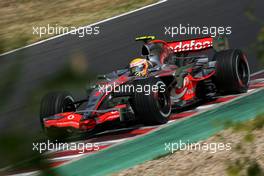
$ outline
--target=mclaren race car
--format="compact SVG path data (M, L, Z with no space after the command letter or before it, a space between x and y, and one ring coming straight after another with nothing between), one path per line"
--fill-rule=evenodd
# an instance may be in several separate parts
M228 43L225 37L219 37L213 38L209 37L180 41L168 42L161 40L156 40L154 36L144 36L135 39L143 42L142 52L142 56L133 61L128 68L111 72L111 73L103 75L99 75L96 83L88 88L89 95L82 100L76 101L70 93L66 92L52 92L43 97L40 109L40 118L42 126L47 132L54 130L62 130L68 133L72 131L87 132L95 129L98 125L113 121L124 123L128 123L132 121L136 121L142 124L151 125L163 124L167 122L173 110L189 106L199 101L209 101L218 96L230 94L234 94L247 92L250 78L250 72L248 62L245 54L240 49L229 49ZM85 104L85 108L80 111L80 104Z

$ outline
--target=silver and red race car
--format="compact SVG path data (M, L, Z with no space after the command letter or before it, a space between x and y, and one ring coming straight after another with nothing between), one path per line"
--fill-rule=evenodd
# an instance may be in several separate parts
M135 39L138 41L143 41L142 53L142 57L153 65L147 69L147 75L143 76L134 76L129 68L122 69L103 75L99 75L96 83L90 86L88 98L76 101L70 93L62 91L49 93L42 100L40 110L40 118L42 126L49 135L55 131L63 131L63 133L70 133L74 131L84 132L93 130L100 125L110 121L116 121L122 123L128 123L132 121L147 125L152 125L163 124L167 122L173 110L189 106L199 101L209 101L220 95L243 93L248 90L250 76L250 72L246 56L240 49L229 49L227 39L221 36L214 38L209 37L180 41L168 42L161 40L157 40L152 36L144 36ZM86 108L80 110L80 105L86 103Z

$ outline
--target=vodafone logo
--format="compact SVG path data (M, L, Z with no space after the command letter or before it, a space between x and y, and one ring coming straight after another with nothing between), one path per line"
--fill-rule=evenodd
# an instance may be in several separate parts
M213 41L211 37L207 38L205 38L193 40L189 40L185 41L175 42L169 43L170 48L175 52L190 51L195 50L199 50L207 48L212 47L212 43Z
M74 119L75 116L74 115L70 115L66 117L69 119L67 120L71 120Z

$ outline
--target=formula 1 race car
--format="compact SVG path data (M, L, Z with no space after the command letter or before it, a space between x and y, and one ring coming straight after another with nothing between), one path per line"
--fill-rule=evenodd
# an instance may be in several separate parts
M146 125L151 125L164 124L168 121L173 109L186 107L202 100L210 100L221 95L234 94L247 92L250 78L250 72L246 56L240 49L229 49L226 37L218 37L214 38L208 37L181 41L167 42L161 40L157 40L152 36L144 36L135 39L138 41L143 41L142 54L143 58L149 62L151 66L147 67L147 73L142 76L131 74L131 68L127 68L103 75L99 75L97 82L88 88L89 96L84 99L77 102L69 92L53 92L46 95L42 100L40 110L40 118L42 126L47 132L58 130L62 130L66 133L74 131L84 132L93 130L99 125L111 121L116 121L126 123L133 121L137 121ZM86 108L79 110L79 106L86 102Z

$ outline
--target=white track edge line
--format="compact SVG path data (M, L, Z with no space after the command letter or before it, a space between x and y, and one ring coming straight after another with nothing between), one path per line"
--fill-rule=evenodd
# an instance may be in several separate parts
M137 12L145 9L148 8L158 5L167 1L168 0L162 0L155 3L145 6L142 7L125 13L112 17L105 19L101 21L97 22L84 26L80 27L77 29L70 31L66 33L61 34L51 37L50 38L39 41L32 44L27 45L23 47L18 48L10 51L5 52L1 54L0 53L0 57L3 56L13 53L17 51L23 50L23 49L31 47L48 41L51 40L67 35L70 33L72 33L81 29L93 26L107 22L118 18L121 17Z
M263 72L264 72L264 69L261 70L251 74L250 77L254 76Z

